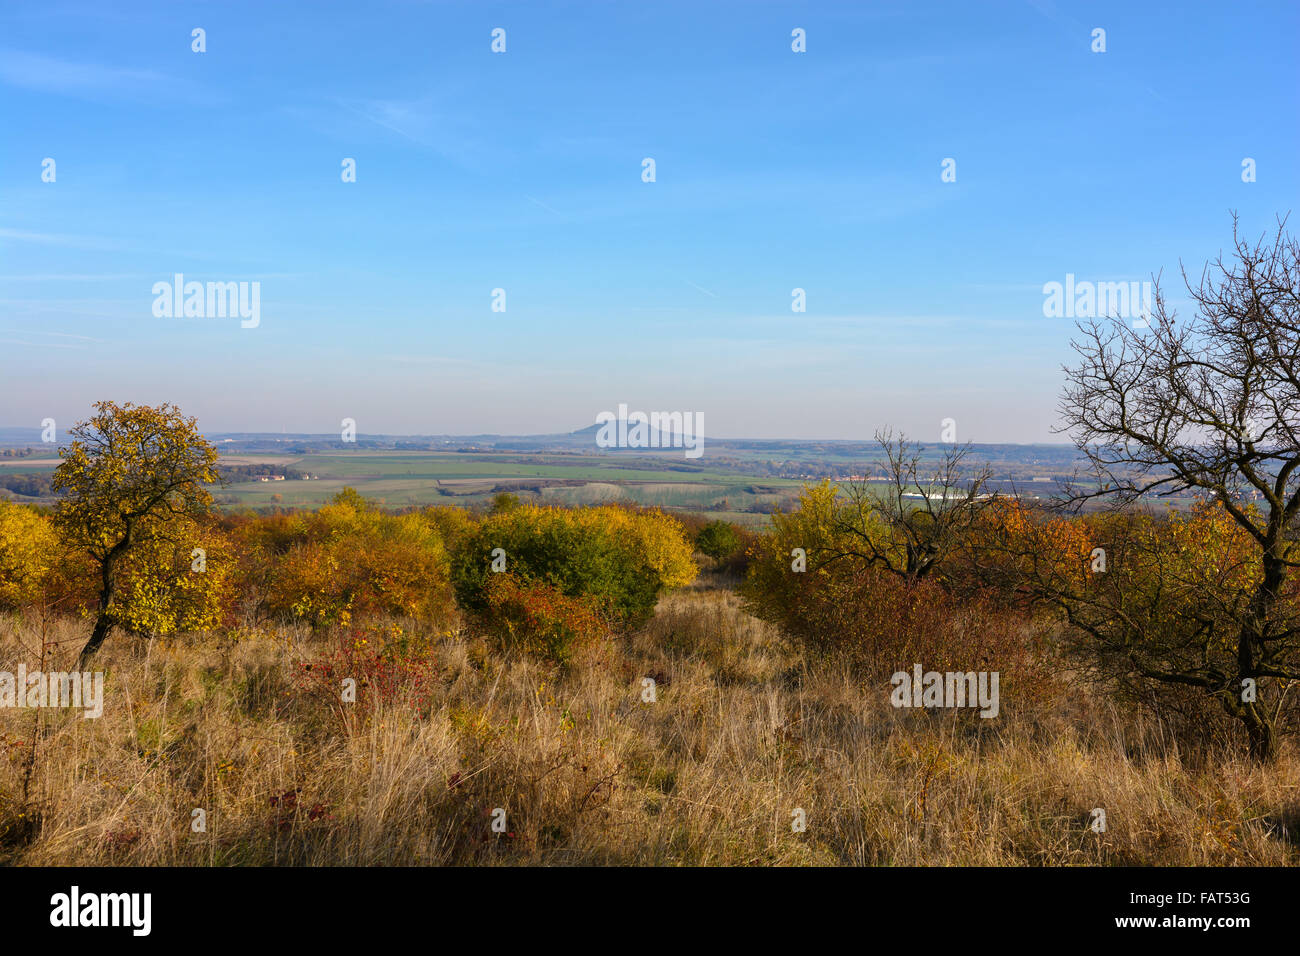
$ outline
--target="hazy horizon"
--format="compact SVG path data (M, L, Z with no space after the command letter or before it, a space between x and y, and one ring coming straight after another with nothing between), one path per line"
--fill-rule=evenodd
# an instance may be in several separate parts
M575 435L584 429L562 429L538 432L505 431L501 432L476 432L457 430L442 432L357 432L358 443L368 440L416 438L543 438ZM713 435L705 433L706 440L713 442L743 441L748 442L843 443L875 443L874 433L861 436L820 436L806 437L778 436L767 438L754 438L730 435ZM339 441L339 431L328 432L261 431L246 429L215 430L206 428L199 422L200 432L210 438L227 437L239 435L254 438L271 438L281 436ZM9 441L28 440L40 445L41 428L17 425L0 425L0 445ZM1019 442L971 441L975 445L1074 446L1072 442L1060 439L1053 441ZM603 451L643 454L646 450L634 448L610 448ZM941 443L908 433L904 436L922 443ZM66 433L60 423L58 444L66 441ZM20 434L31 438L18 438Z

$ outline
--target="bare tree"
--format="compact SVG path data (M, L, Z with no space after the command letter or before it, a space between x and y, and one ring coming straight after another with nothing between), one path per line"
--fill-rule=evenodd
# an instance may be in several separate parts
M970 451L970 445L945 444L937 462L927 463L924 448L900 434L895 438L892 430L877 431L875 438L884 452L883 481L856 480L847 485L845 502L837 509L835 522L836 540L847 542L816 554L821 564L851 557L913 582L935 574L957 548L961 547L980 512L997 498L984 492L992 474L986 466L969 471L965 463Z
M1141 655L1142 634L1111 627L1096 635L1133 668L1154 681L1198 687L1217 697L1246 728L1253 756L1269 760L1276 750L1273 716L1251 692L1257 685L1300 680L1300 631L1292 602L1284 592L1289 572L1297 565L1297 519L1300 514L1300 281L1300 247L1280 219L1274 236L1251 243L1242 237L1234 214L1232 257L1207 263L1196 285L1182 272L1196 315L1181 323L1157 280L1150 328L1132 328L1117 319L1079 323L1082 338L1072 343L1080 361L1070 369L1061 405L1064 426L1090 464L1090 482L1072 482L1068 500L1075 506L1104 501L1119 506L1166 497L1195 497L1218 502L1254 543L1258 566L1240 601L1214 594L1215 604L1235 608L1234 631L1224 654L1207 649L1198 658Z

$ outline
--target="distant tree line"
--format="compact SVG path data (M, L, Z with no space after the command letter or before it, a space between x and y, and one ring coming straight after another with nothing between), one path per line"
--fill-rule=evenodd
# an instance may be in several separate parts
M16 495L37 498L48 498L54 496L51 474L18 474L0 476L0 487Z
M253 464L251 465L220 465L217 470L222 481L226 483L233 483L250 480L262 476L281 475L288 479L301 479L307 474L300 470L276 464Z

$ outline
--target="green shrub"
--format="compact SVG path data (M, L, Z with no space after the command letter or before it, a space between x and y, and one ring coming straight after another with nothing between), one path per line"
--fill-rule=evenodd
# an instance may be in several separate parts
M695 537L695 546L697 550L719 562L731 557L740 547L742 543L741 537L735 526L723 520L716 520L707 524L698 531Z
M487 610L488 583L502 572L517 578L521 585L543 584L568 597L590 599L590 606L621 627L636 627L650 617L661 591L693 581L696 571L683 530L676 521L658 512L641 513L610 507L565 510L525 505L486 516L462 538L452 558L452 582L462 607L481 614Z

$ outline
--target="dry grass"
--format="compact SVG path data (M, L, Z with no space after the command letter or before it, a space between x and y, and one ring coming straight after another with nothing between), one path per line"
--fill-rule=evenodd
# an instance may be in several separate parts
M1023 713L1004 698L1001 718L983 721L971 714L895 711L887 705L888 685L864 687L848 675L803 663L764 625L743 613L730 590L698 588L667 597L646 630L621 643L592 648L563 673L529 660L503 659L470 635L449 632L431 640L439 675L426 716L394 702L369 712L296 689L296 674L321 648L304 630L276 630L217 637L179 646L143 646L115 637L98 665L107 671L104 717L94 720L50 709L0 711L0 861L28 865L79 864L699 864L1006 865L1045 864L1266 865L1295 863L1300 826L1300 762L1289 748L1275 766L1260 769L1235 757L1191 762L1152 728L1136 727L1079 691ZM40 630L30 621L0 622L0 668L35 667ZM85 629L62 621L52 636L65 643L51 666L68 667ZM1092 808L1105 808L1108 830L1098 835L1087 826ZM506 809L506 834L490 832L492 810ZM645 676L657 680L657 702L640 700ZM206 833L190 829L195 808L206 810ZM807 831L791 832L794 809L806 812ZM22 797L29 760L28 802Z

